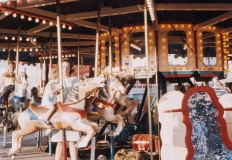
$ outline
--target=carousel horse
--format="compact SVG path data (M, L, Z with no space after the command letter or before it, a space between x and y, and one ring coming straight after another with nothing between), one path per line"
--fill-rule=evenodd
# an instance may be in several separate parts
M117 123L118 125L113 134L115 136L119 135L120 133L123 129L125 125L123 118L123 114L124 115L128 112L126 111L131 111L134 106L137 107L138 105L138 101L134 99L135 100L129 100L127 97L127 95L121 92L115 92L114 86L110 85L112 83L109 79L114 76L110 74L107 74L109 77L106 83L105 87L101 88L99 92L98 97L93 100L93 101L96 106L96 114L88 114L88 119L91 120L98 120L102 118L108 122ZM115 114L115 103L117 102L123 106L130 107L130 110L123 111L124 114L121 113ZM124 87L121 82L118 78L116 78L114 83L118 86Z
M27 103L26 92L27 86L28 88L27 76L25 72L20 72L17 77L17 81L15 83L15 89L9 97L9 101L12 106L15 112L16 111L21 111L21 112L27 108Z
M74 84L70 90L68 94L67 98L64 104L57 103L58 107L57 111L53 115L50 120L52 124L52 129L63 129L71 127L74 131L82 131L86 133L86 136L81 138L76 144L78 148L82 148L86 147L91 139L98 130L98 126L96 123L88 121L86 116L85 107L86 98L93 94L97 92L99 87L103 87L106 80L106 75L101 75L94 78L90 78L85 81L80 81ZM12 134L12 148L8 151L8 156L11 156L19 152L22 148L22 140L23 136L33 133L37 131L41 128L45 128L45 126L39 122L45 115L47 109L42 107L38 107L33 104L30 104L29 108L21 113L18 118L18 122L21 128L20 130L15 130ZM116 91L125 92L125 88L119 88L113 83L109 84L116 87L115 88ZM115 77L110 77L110 81L114 82L116 81Z
M15 90L12 92L10 94L8 98L8 104L11 104L12 106L13 112L17 111L21 111L26 109L27 108L26 95L26 91L28 84L27 80L27 76L25 72L20 72L17 77L17 81L15 83ZM7 130L8 130L8 132L13 129L14 129L14 121L15 119L10 116L12 115L8 113L8 111L5 112L4 120L0 126L5 126L6 123L10 125L7 126L9 126Z
M161 128L160 135L162 140L161 155L161 159L171 159L169 160L184 159L188 160L197 159L219 159L232 160L232 144L231 129L228 127L231 127L231 116L228 114L231 110L231 95L226 95L222 96L219 101L213 89L206 86L200 86L198 87L194 87L190 89L183 95L182 93L175 91L166 93L162 96L158 105L159 119L161 123Z

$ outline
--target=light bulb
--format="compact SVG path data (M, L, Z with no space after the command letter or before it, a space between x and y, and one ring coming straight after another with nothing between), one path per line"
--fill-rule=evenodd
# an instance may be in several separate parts
M32 17L28 17L28 21L32 21Z
M5 36L5 40L8 40L8 38L9 37Z
M37 53L38 49L38 48L36 48L35 50Z
M15 37L13 35L12 40L15 40Z
M37 19L36 17L35 22L38 23L39 21L38 17Z
M43 20L42 23L45 24L46 24L46 20Z
M30 51L32 51L32 48L30 48Z
M49 24L50 25L51 25L52 27L53 23L51 20Z
M63 23L62 28L65 29L66 27L65 23L64 25Z
M20 37L20 41L22 41L22 37Z
M24 50L26 53L27 49L27 48L25 48Z
M23 19L25 18L24 15L21 15L20 18Z
M33 41L36 42L36 38L34 38Z
M6 16L10 15L9 14L8 11L5 11L4 14Z
M15 47L13 51L16 51Z
M13 13L13 17L16 18L17 16L17 14L15 13Z
M18 50L21 51L21 48Z
M72 26L69 26L68 29L71 30L72 30Z
M29 38L27 36L26 41L29 41Z
M6 51L4 47L3 49L4 53Z

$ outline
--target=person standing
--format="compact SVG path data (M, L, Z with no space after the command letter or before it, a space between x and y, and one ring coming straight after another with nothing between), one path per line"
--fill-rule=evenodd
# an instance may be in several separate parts
M73 61L70 59L66 58L62 60L62 70L64 94L64 101L66 100L68 93L72 86L79 81L79 78L70 76L74 71L73 67L74 65ZM74 131L70 129L66 129L65 131L66 139L67 143L68 141L70 155L72 160L78 160L78 151L74 145L80 138L80 133L76 131ZM52 132L52 136L51 141L53 142L57 142L57 144L55 156L55 160L60 160L62 156L62 130L58 131L54 130ZM58 95L57 99L58 103L61 99L61 95Z

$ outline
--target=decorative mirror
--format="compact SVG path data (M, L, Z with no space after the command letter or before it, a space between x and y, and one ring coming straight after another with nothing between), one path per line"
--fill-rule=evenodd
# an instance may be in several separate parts
M187 52L186 37L186 33L183 31L170 31L167 33L168 49L168 60L169 64L174 65L183 65L187 64Z
M146 60L147 62L145 55L145 41L144 32L138 32L134 33L131 33L129 39L129 46L130 54L131 66L133 69L139 69L141 67L145 67L146 65Z
M216 44L215 33L211 32L208 32L204 31L203 33L202 31L202 35L203 51L203 61L205 65L216 65Z
M185 139L188 151L188 155L185 159L202 160L206 160L211 159L220 160L224 159L225 160L231 160L232 156L231 146L232 142L229 140L225 121L223 117L223 109L222 105L218 102L218 98L212 88L206 87L195 87L189 90L185 95L182 104L184 119L183 121L187 127L186 131L186 137Z

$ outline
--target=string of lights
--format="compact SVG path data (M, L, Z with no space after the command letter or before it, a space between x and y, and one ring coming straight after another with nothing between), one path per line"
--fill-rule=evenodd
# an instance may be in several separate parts
M8 16L11 12L12 14L12 15L15 19L19 14L21 19L25 19L26 15L28 20L28 21L32 21L34 17L36 23L40 23L38 22L42 21L42 24L47 24L45 23L49 22L49 25L52 26L57 23L55 18L45 17L47 16L37 14L24 11L17 9L4 6L2 6L1 8L0 6L0 10L2 10L3 11L5 16ZM69 22L65 21L61 21L62 28L65 29L67 25L68 27L69 28L67 29L72 30L72 27L76 24Z

